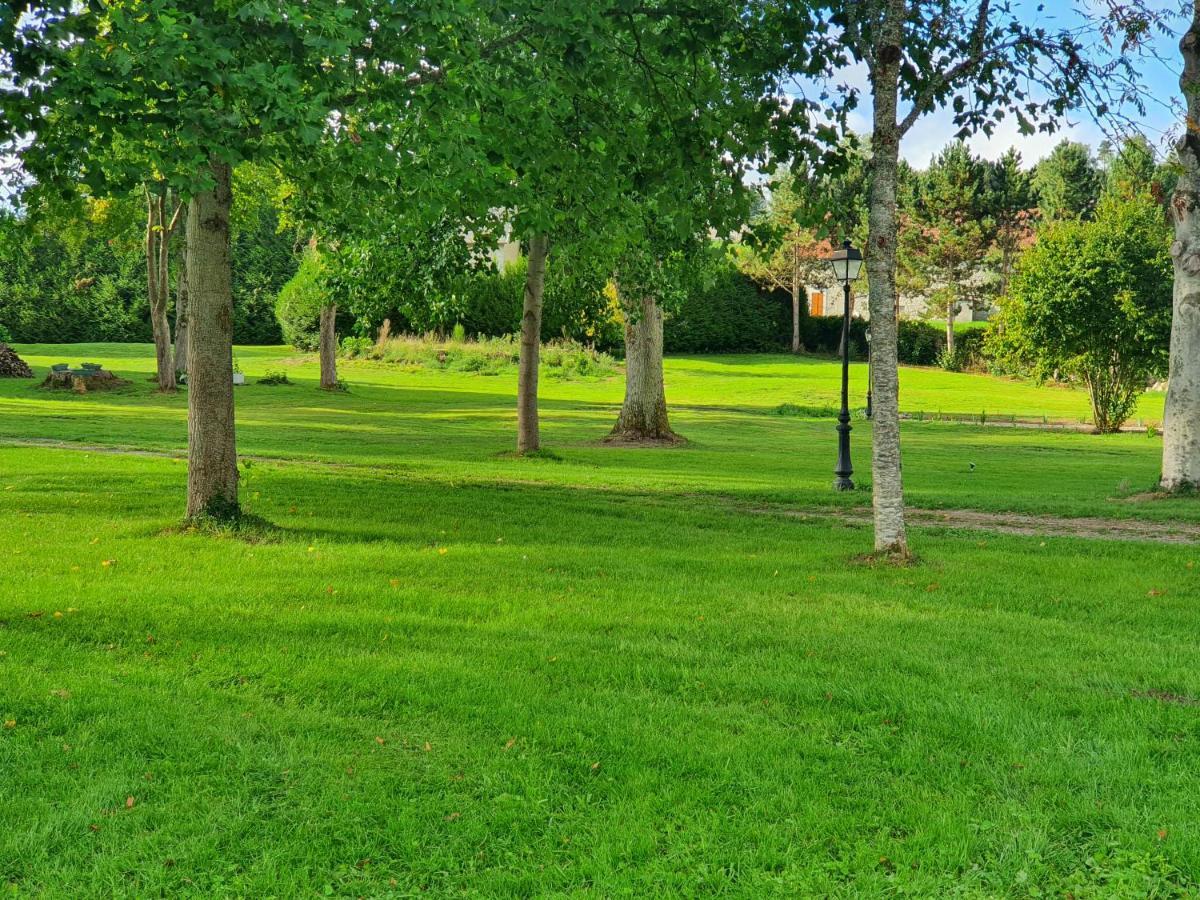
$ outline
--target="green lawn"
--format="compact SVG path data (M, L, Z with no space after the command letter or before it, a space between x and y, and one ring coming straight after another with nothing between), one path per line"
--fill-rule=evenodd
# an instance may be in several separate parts
M869 494L832 495L833 421L774 413L783 402L819 409L836 396L835 364L780 356L671 359L667 375L674 424L690 441L674 450L611 449L598 443L614 419L622 382L544 382L544 440L559 459L513 458L514 379L345 365L349 394L318 393L312 360L271 348L238 349L250 380L283 360L296 385L237 389L246 506L279 528L259 541L177 533L184 481L185 398L152 394L148 347L18 348L40 372L52 361L103 361L136 383L117 395L49 396L27 382L0 381L0 794L0 882L18 896L971 896L1194 897L1200 889L1200 820L1194 813L1200 750L1200 547L914 529L918 568L867 567L852 560L870 548L870 529L828 518L795 518L794 510L869 502ZM903 426L910 502L917 505L1200 522L1200 501L1133 502L1126 497L1153 484L1161 442L1143 435L1098 436L910 422ZM915 369L901 376L906 409L1086 415L1086 400L1074 392ZM868 423L856 421L855 461L867 477Z

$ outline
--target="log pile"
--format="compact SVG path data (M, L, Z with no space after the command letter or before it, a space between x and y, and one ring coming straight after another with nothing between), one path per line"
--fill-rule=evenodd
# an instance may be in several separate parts
M0 377L15 378L33 378L34 374L30 367L10 348L5 343L0 343Z

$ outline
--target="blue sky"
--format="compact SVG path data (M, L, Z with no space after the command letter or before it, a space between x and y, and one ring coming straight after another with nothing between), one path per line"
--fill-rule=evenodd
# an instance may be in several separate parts
M1178 40L1188 24L1181 15L1172 21L1175 33L1156 37L1149 48L1163 60L1145 59L1140 68L1140 78L1155 101L1148 106L1144 118L1131 109L1126 111L1128 115L1137 117L1140 128L1165 154L1169 136L1178 125L1180 114L1169 107L1179 95ZM1069 118L1055 134L1020 135L1014 120L1006 119L991 137L978 135L969 141L973 151L986 158L995 159L1012 146L1018 149L1027 165L1037 162L1065 137L1098 147L1105 137L1105 128L1080 112ZM915 166L925 167L932 156L952 140L955 130L946 112L935 112L922 119L906 137L902 147L902 156ZM1069 0L1020 0L1016 5L1025 24L1044 24L1048 30L1064 27L1079 21L1076 2ZM859 108L852 117L852 126L858 133L869 133L870 99L864 91ZM845 81L860 88L866 88L866 70L855 70L845 74ZM1147 4L1160 11L1178 10L1180 0L1152 0Z

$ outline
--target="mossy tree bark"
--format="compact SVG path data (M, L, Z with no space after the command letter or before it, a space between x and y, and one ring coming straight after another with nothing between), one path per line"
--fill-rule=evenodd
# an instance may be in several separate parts
M188 479L187 518L207 516L231 521L239 516L238 483L232 374L232 307L230 244L230 217L233 201L230 165L212 158L208 167L215 186L194 196L189 204L187 227L187 254L189 301Z
M1200 0L1195 1L1193 22L1180 43L1183 67L1180 83L1187 102L1186 132L1178 145L1178 157L1182 172L1170 205L1175 231L1175 240L1171 249L1174 269L1173 313L1170 352L1169 382L1164 415L1164 443L1161 486L1164 490L1175 491L1200 488Z
M623 405L617 422L610 435L613 440L673 442L679 439L670 427L665 395L663 359L663 313L653 297L644 297L631 317L627 314L625 326L626 370L626 387Z
M538 406L538 379L539 371L542 311L546 264L549 251L549 239L547 235L536 235L530 239L528 261L522 313L518 386L518 452L525 453L540 450L540 440Z
M337 343L335 327L337 311L337 306L334 302L322 307L320 313L319 347L320 367L320 387L329 390L337 388L338 382L336 360Z

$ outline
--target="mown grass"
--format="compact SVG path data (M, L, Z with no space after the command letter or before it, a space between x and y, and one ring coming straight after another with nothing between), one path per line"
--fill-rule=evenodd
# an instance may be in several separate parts
M831 422L772 415L781 402L815 402L781 379L736 405L726 392L752 362L674 361L667 380L686 447L656 451L600 447L621 383L547 385L546 438L558 459L512 458L510 405L503 379L345 367L349 394L316 392L311 361L286 366L296 385L238 389L241 446L257 455L245 477L246 506L276 528L251 540L178 532L185 464L174 457L15 445L35 438L176 453L182 446L183 398L155 396L143 376L128 393L81 398L40 395L24 384L0 384L0 730L0 882L18 896L1032 896L1191 896L1200 884L1200 824L1193 812L1200 739L1197 548L924 529L913 532L919 568L855 565L871 542L868 528L784 514L830 501ZM909 494L923 503L1198 519L1195 501L1138 504L1110 499L1119 479L1151 483L1157 440L905 424ZM149 361L110 347L85 353L129 373L148 372ZM239 350L247 374L280 366L281 350Z

